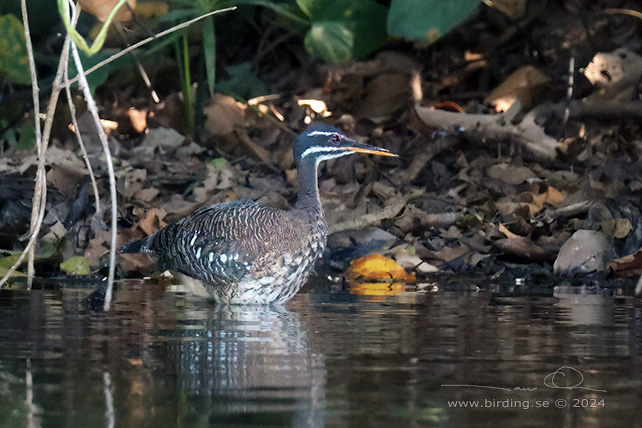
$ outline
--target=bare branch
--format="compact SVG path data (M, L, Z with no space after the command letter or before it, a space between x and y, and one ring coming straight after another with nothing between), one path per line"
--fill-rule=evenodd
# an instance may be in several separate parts
M68 105L77 140L81 150L83 158L88 169L92 186L94 192L96 213L97 214L101 213L100 198L94 172L87 153L78 125L76 111L72 98L70 89L71 85L68 74L68 68L65 68L64 75L65 90L68 102Z
M86 78L76 43L71 42L71 48L72 54L79 78L79 85L84 95L87 104L87 108L94 120L95 126L102 145L106 160L109 178L111 202L111 231L110 254L108 278L107 291L105 296L104 309L107 312L110 308L115 273L116 255L117 225L117 199L115 175L107 136L101 123L97 107ZM76 17L77 11L72 2L72 16Z
M46 192L45 157L50 135L59 92L58 86L61 80L63 68L68 60L68 55L64 54L65 48L68 48L69 39L65 39L65 44L60 60L48 106L44 129L38 139L40 128L39 120L40 120L37 79L33 57L33 51L28 28L28 18L25 0L21 1L24 28L30 64L34 102L36 140L38 155L38 162L33 201L31 221L30 238L23 252L14 264L0 281L0 288L4 285L21 264L28 253L31 259L29 265L28 285L30 289L33 276L33 260L35 245L44 217L46 201Z

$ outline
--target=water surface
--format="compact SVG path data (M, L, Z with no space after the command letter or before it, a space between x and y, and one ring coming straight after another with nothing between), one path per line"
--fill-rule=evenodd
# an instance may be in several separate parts
M132 281L120 284L110 313L89 310L85 300L92 290L67 288L24 291L0 290L0 427L284 427L486 427L507 426L536 427L611 427L642 426L642 304L616 291L563 287L536 295L456 290L383 297L354 296L344 292L334 293L301 292L285 307L213 308L211 303L145 283Z

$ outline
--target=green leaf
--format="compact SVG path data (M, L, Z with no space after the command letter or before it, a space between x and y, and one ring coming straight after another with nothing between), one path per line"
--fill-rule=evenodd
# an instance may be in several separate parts
M0 15L0 73L4 73L12 82L27 85L31 83L30 73L23 25L14 14Z
M68 259L60 264L60 269L65 273L69 275L89 275L90 269L89 264L83 256L76 256Z
M263 81L252 71L252 66L250 62L245 62L239 64L228 66L225 70L229 78L217 82L217 91L241 98L248 99L267 94L269 92L267 87Z
M464 20L483 0L392 0L388 17L387 27L389 35L394 35L418 42L431 44Z
M11 267L15 264L21 255L21 251L16 251L0 250L0 254L8 254L7 256L0 258L0 277L4 277L8 272ZM12 277L26 277L27 275L17 270L13 272ZM26 259L24 259L20 266L22 266L26 263Z
M387 38L386 22L388 11L386 7L373 1L359 1L353 0L351 5L344 10L344 22L348 24L350 29L355 36L354 40L353 53L354 59L364 59L366 56L380 48L386 42Z
M315 0L296 0L296 2L298 6L304 14L311 18L313 16L312 13L314 6Z
M299 0L299 6L307 8L313 26L322 23L332 22L342 25L352 33L352 46L349 59L362 59L382 46L387 41L386 20L388 9L384 6L372 0ZM320 57L327 59L324 55Z
M11 277L26 277L28 276L24 273L16 270L12 273ZM9 270L9 268L7 268L0 266L0 277L5 277Z
M99 68L87 76L87 80L89 84L92 94L95 90L95 89L105 83L112 72L130 69L133 67L132 61L127 56L123 56ZM114 49L103 49L93 56L89 56L82 51L79 51L81 62L85 70L86 70L117 53L118 51ZM70 80L78 74L73 60L70 56L69 67Z
M210 161L210 165L217 171L219 171L219 172L223 170L228 166L228 162L225 158L221 157L219 158L215 158Z
M324 59L329 62L339 62L351 60L354 44L354 34L344 24L334 21L321 21L314 23L305 38L304 45L307 51L313 56Z
M108 29L119 8L125 4L126 0L120 0L113 8L101 28L91 47L87 43L85 39L81 36L71 24L70 18L69 5L67 0L58 0L58 10L67 31L70 37L81 51L90 56L98 52L102 47L106 38Z
M25 123L19 127L19 138L15 147L22 150L28 149L32 149L35 145L36 141L36 135L34 125L31 123Z
M15 251L11 251L11 252L3 250L2 249L2 253L8 253L10 254L2 258L0 258L0 268L4 268L8 270L10 268L16 263L19 258L21 254L21 252ZM24 264L26 259L20 264L22 265Z
M215 75L216 67L216 41L214 25L214 17L210 17L200 22L203 35L203 45L205 64L209 91L211 97L214 93L214 90L216 74Z
M285 3L276 3L270 0L242 0L237 3L240 4L245 4L255 6L261 6L276 12L278 17L283 18L291 23L296 23L297 26L302 25L307 25L308 23L304 16L302 16L300 12L304 10L301 7L297 8L296 6Z
M337 6L342 9L345 9L345 5L354 1L355 0L297 0L297 4L302 11L309 17L312 22L330 18L333 20L338 16L327 13L329 9L337 10ZM340 4L344 3L343 8Z
M9 145L9 146L13 147L17 146L18 142L15 128L11 127L7 129L8 122L4 120L0 119L0 129L5 129L5 132L2 134L0 134L0 141L5 140Z

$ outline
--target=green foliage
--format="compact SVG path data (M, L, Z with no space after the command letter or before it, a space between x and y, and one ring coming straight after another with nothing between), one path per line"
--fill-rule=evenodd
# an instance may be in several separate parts
M214 23L213 19L211 18L201 21L201 28L203 35L203 49L208 85L210 95L214 94L216 63L216 41Z
M188 45L188 29L184 29L169 37L167 41L173 43L178 66L179 78L184 99L186 131L192 132L194 124L194 109L191 90L191 74ZM170 22L175 23L180 23L199 16L236 5L232 0L174 0L169 2L173 10L161 18L158 23ZM216 41L214 17L208 17L200 22L200 26L202 38L202 54L205 61L205 71L210 95L214 94L216 71ZM178 37L182 42L179 46Z
M242 63L226 67L225 70L229 78L222 80L217 83L218 91L226 94L244 99L248 99L263 95L269 92L267 87L253 71L250 62Z
M33 123L25 123L20 126L18 130L19 136L17 143L15 147L22 150L31 149L35 147L36 141L36 134L35 129Z
M20 150L31 149L35 146L36 139L35 134L35 129L33 123L23 123L19 128L8 128L0 137L0 141L5 140L9 146ZM0 119L0 128L4 128L9 124L5 121Z
M215 158L211 160L210 159L210 164L215 170L220 172L221 171L228 167L228 163L227 159L221 157L219 158Z
M99 68L87 76L87 79L91 92L94 93L95 89L105 83L112 72L123 71L134 67L130 58L125 56L117 59ZM90 56L83 51L79 51L81 62L85 70L86 70L117 53L118 51L114 49L104 49ZM78 74L76 68L74 59L69 57L69 69L70 79Z
M7 14L0 17L0 73L5 74L11 82L27 85L31 83L27 52L23 25L14 14Z
M400 36L406 39L418 42L430 44L434 42L461 22L480 4L482 0L392 0L387 22L387 28L390 35Z
M5 276L11 267L16 263L20 256L21 252L15 251L0 250L0 254L9 254L4 257L0 258L0 275ZM12 277L25 277L27 275L17 270L12 274Z
M89 275L90 271L89 265L85 258L81 256L76 256L68 259L60 264L60 270L68 275Z
M297 0L297 4L308 20L309 26L304 42L305 48L312 56L320 58L330 62L339 62L354 59L362 59L382 46L387 38L385 27L387 8L373 0Z
M312 56L333 63L351 60L361 60L382 47L390 34L423 43L432 43L464 19L483 0L391 0L390 9L375 0L167 0L170 12L154 20L152 26L171 23L179 23L210 12L233 6L244 5L258 6L275 12L278 23L302 38L305 49ZM186 51L187 34L194 35L194 27L201 34L202 50L200 55L203 59L209 92L214 94L216 77L216 33L214 17L207 17L197 26L177 32L148 50L148 55L164 46L175 46L180 79L186 98L187 109L191 109L188 92L191 85L190 57ZM230 78L221 83L223 91L237 95L257 96L265 87L251 71L242 67L238 70L230 70ZM90 85L94 88L104 82L111 71L126 66L120 61L91 74ZM66 1L58 0L60 8L66 10ZM99 45L98 40L90 49L95 50ZM26 72L18 72L21 77L28 76ZM96 57L104 58L102 50ZM85 58L83 64L93 62Z
M334 63L351 60L354 46L354 35L343 23L335 21L322 21L313 23L305 38L304 44L307 51L313 56Z
M102 47L106 38L108 29L119 8L125 4L126 0L120 0L114 7L103 24L99 33L91 47L87 43L85 39L81 36L71 24L70 17L69 4L67 0L58 0L58 10L67 31L70 37L75 43L80 50L90 56L98 52Z
M229 0L200 0L196 1L174 0L168 3L173 10L158 21L159 23L166 22L179 23L205 14L211 12L240 4L247 3L242 0L236 2ZM202 51L205 63L205 69L210 95L214 93L215 83L216 59L216 38L214 21L214 17L210 17L201 21L200 26L202 37ZM184 68L181 73L185 78L190 75L189 64L184 64ZM183 30L174 37L185 35L187 30ZM187 82L187 88L192 82ZM169 40L176 40L173 36Z

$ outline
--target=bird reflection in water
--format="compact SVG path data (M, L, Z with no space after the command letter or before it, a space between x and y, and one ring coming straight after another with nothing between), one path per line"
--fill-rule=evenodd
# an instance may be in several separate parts
M323 410L325 375L323 356L311 351L305 326L301 322L299 315L280 306L246 306L207 308L191 314L190 319L203 319L201 326L189 325L185 333L190 335L173 343L180 387L189 396L212 396L208 413L214 418L218 415L227 421L235 415L276 413L292 421L292 426L323 426Z

